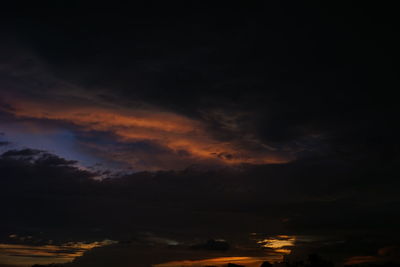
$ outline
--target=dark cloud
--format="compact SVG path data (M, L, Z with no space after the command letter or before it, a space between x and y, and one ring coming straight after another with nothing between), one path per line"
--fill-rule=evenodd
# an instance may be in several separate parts
M92 228L103 229L101 234L111 234L120 239L126 232L155 231L180 233L188 236L220 234L233 237L239 228L241 233L286 231L307 234L318 234L323 235L332 231L344 234L356 231L359 235L377 226L381 234L394 233L399 220L396 211L400 202L396 190L398 183L395 172L387 170L394 167L396 163L388 163L385 167L375 166L355 168L354 165L366 166L367 162L355 162L351 165L345 162L332 159L307 161L259 167L252 167L235 170L225 170L203 171L192 169L176 172L138 173L101 181L91 180L98 174L76 169L71 162L59 159L54 163L53 156L45 155L32 162L24 157L13 157L1 156L2 190L2 198L13 205L4 208L4 224L15 229L29 227L45 228L55 226L67 229L76 228L88 231ZM26 152L11 151L12 154L26 154ZM210 225L205 229L197 228L204 224ZM120 222L114 221L115 217L121 218ZM13 214L15 209L19 210L19 214ZM271 224L276 226L266 229Z
M12 143L5 141L0 141L0 146L6 146Z
M147 7L121 9L97 7L88 12L85 6L53 6L49 9L36 9L36 13L21 9L21 16L3 18L9 28L7 35L14 45L5 46L7 63L3 66L2 86L10 86L34 99L44 98L47 103L64 96L66 102L75 103L81 98L88 98L92 101L126 107L151 105L204 122L212 136L222 142L234 142L238 145L256 150L271 149L278 151L314 151L329 147L333 151L346 149L346 153L365 154L364 146L371 149L367 153L397 154L398 147L395 143L399 130L395 124L397 103L388 92L398 84L389 55L397 45L393 37L392 16L381 16L387 10L366 5L349 7L299 4L293 5L276 4L217 6L208 11L190 6L185 12L162 12L158 9ZM356 21L353 16L354 12L359 17ZM383 18L378 23L376 17ZM222 155L231 155L225 151Z
M187 240L197 236L237 238L241 233L266 232L271 234L338 235L320 248L322 252L348 250L355 254L367 251L375 255L380 248L398 245L398 178L399 148L398 102L393 93L399 84L395 66L398 55L395 7L350 3L345 4L267 3L215 4L211 7L204 3L184 6L102 6L60 1L44 8L26 6L1 17L0 88L0 145L3 152L12 141L13 149L0 154L0 199L6 206L2 212L2 232L44 229L62 240L69 236L110 236L121 239L128 234L146 231L167 236L171 234ZM123 173L112 173L116 168L124 169ZM127 175L126 168L137 172ZM318 251L319 241L311 248ZM100 181L91 178L110 177Z
M194 168L181 171L146 172L112 175L101 181L91 179L100 175L79 169L71 162L41 151L29 150L11 150L0 156L1 190L1 201L6 204L3 209L2 232L3 238L11 233L30 235L41 235L42 240L50 239L57 244L73 241L110 238L117 240L135 240L147 232L181 242L188 246L196 244L196 238L225 238L234 248L248 244L242 239L252 233L263 233L267 235L294 234L301 236L312 236L313 241L302 243L301 239L296 243L299 250L296 255L303 257L309 251L330 255L338 260L370 251L376 251L381 247L398 245L398 210L400 203L398 195L398 162L388 162L384 165L375 165L365 159L349 162L340 158L313 158L277 165L251 166L234 169L203 170ZM124 248L118 247L104 252L111 257L106 262L118 255L123 258L128 256ZM141 251L137 256L144 261L153 248L145 252L142 245L133 246ZM90 253L83 261L96 262ZM160 258L172 255L160 250ZM177 250L183 258L186 252ZM35 155L36 160L24 155ZM234 250L227 253L238 253Z
M13 159L17 158L18 159L22 159L25 161L34 161L34 164L36 164L48 166L55 166L64 165L66 166L75 164L78 161L66 160L58 156L50 154L44 151L35 149L31 149L27 148L28 149L16 150L9 150L3 153L1 156L4 159L8 159L12 158Z
M37 92L36 86L53 87L58 83L78 86L78 94L89 94L102 101L124 106L150 104L209 123L210 132L222 141L234 141L248 147L250 143L259 149L269 145L279 150L318 150L320 143L312 147L306 145L320 135L334 150L344 146L349 153L357 153L361 146L369 146L377 141L380 150L390 150L399 127L394 126L396 103L389 95L389 89L398 84L387 53L377 53L383 49L390 51L395 47L390 16L385 16L381 22L374 22L374 15L381 17L383 10L367 5L342 9L341 5L316 7L299 4L292 6L269 4L264 6L248 5L217 6L206 12L200 8L189 8L186 12L166 13L142 7L143 13L131 7L128 12L117 9L105 10L100 7L88 13L74 7L66 9L39 10L8 21L14 23L17 42L23 42L29 49L35 71L46 79L30 78L30 93ZM234 128L227 126L223 118L229 118ZM351 12L358 12L359 20L354 20ZM377 88L383 92L375 95ZM218 117L215 110L220 110Z
M10 150L6 152L1 155L3 157L29 157L36 156L40 154L45 151L43 151L34 149L25 149L21 150Z

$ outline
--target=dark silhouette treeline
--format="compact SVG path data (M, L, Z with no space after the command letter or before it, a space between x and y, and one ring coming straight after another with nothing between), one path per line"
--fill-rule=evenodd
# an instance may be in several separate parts
M265 262L260 265L260 267L272 267L276 266L293 267L332 267L336 266L333 261L326 260L315 254L313 254L308 256L307 260L290 262L286 262L275 264L273 264L269 262ZM344 267L400 267L400 263L394 263L389 262L385 263L369 263L350 265L344 265ZM231 263L229 263L225 266L230 267L246 267L243 265L235 264ZM203 266L206 267L218 267L216 266L212 266L208 265L210 266Z
M362 264L348 265L343 266L345 267L399 267L400 265L399 263L387 262L389 263L374 263Z
M273 264L267 261L263 262L259 267L272 267L276 266L285 267L333 267L338 266L332 261L326 260L316 254L310 254L306 260L279 263L277 264ZM387 262L385 263L369 263L350 265L344 265L344 267L400 267L400 263ZM56 264L44 265L36 264L31 267L62 267L65 265L60 265ZM228 263L225 267L246 267L242 265L232 263ZM211 264L203 267L216 267L218 266L212 265Z

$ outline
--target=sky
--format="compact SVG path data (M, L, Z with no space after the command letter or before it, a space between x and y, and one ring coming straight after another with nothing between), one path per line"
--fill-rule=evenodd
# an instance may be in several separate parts
M400 86L396 69L399 48L396 9L388 3L291 3L287 2L215 3L184 3L131 4L59 1L40 4L6 5L0 20L0 179L2 204L6 202L0 229L0 264L10 264L12 247L49 246L56 251L70 244L99 244L105 240L114 240L106 246L93 246L93 253L77 254L76 266L90 266L91 262L113 260L118 252L129 267L133 260L120 242L128 237L131 248L142 252L143 266L171 266L192 260L189 266L198 266L211 256L224 265L226 257L244 257L242 265L255 266L266 257L306 257L307 253L318 252L339 263L376 262L395 260L399 247L399 212L398 181L399 145L398 102L394 92ZM232 245L227 254L188 251L183 247L220 238ZM282 236L294 244L272 248L263 246L262 240L274 240ZM171 258L162 246L169 243L154 241L172 239L177 247ZM160 256L152 258L141 245Z

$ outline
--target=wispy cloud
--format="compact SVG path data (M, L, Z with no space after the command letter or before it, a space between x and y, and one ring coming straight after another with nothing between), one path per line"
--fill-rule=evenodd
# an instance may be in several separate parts
M169 167L183 164L171 164L171 157L177 162L181 161L186 165L195 164L206 164L227 165L247 163L252 164L259 164L282 163L290 160L290 154L264 149L253 150L245 148L235 141L226 141L218 139L208 129L204 122L175 113L153 108L142 109L110 106L85 102L74 103L69 99L56 99L52 101L30 100L22 98L10 97L7 102L11 109L3 109L3 112L8 112L20 119L37 120L43 120L58 123L63 122L74 126L85 132L101 132L106 133L120 144L131 144L141 142L145 142L162 149L163 153L153 156L158 163L152 166L151 157L142 156L140 162L147 161L145 164L147 169L161 169L163 160L159 157L164 157ZM141 168L133 151L126 151L122 153L115 153L114 157L118 155L117 159L130 164L137 168ZM146 150L142 150L141 154L146 154ZM98 143L91 146L99 147Z

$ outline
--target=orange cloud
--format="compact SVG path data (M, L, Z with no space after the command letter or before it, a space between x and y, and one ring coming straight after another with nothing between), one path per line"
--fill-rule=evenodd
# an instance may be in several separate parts
M377 262L379 259L375 256L353 256L355 257L350 257L350 258L346 260L344 264L347 265L354 265L368 263Z
M45 245L37 246L33 245L11 244L0 244L0 256L1 262L17 265L28 265L39 264L62 263L70 262L74 259L83 255L85 251L91 250L96 247L104 246L113 244L116 241L107 240L89 243L81 242L70 242L60 245Z
M154 267L181 267L185 266L189 267L198 267L211 265L216 266L225 266L229 263L233 263L242 265L248 267L257 267L261 265L264 261L275 262L280 262L284 259L282 255L270 255L263 257L223 257L215 258L200 260L193 260L175 261L159 264L154 265Z
M269 151L261 152L248 151L234 143L219 141L210 134L202 122L174 113L153 109L122 108L84 103L73 103L60 100L52 103L15 98L8 101L12 108L7 111L20 118L41 119L68 122L88 131L101 131L111 133L121 142L130 142L147 141L156 144L184 157L195 162L204 162L222 164L238 164L242 163L261 164L281 163L287 162L288 158Z

